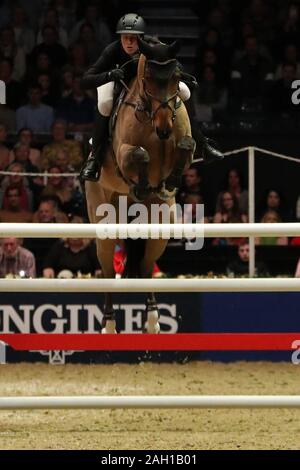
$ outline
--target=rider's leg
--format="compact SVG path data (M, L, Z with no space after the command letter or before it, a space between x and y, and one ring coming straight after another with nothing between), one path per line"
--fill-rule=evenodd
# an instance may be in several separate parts
M204 163L210 163L217 160L222 160L224 157L222 153L218 149L214 148L215 143L211 140L205 137L201 131L199 123L193 121L191 117L190 118L192 130L192 135L195 140L197 145L197 149L199 149L202 157L203 157ZM188 100L191 95L190 91L188 87L184 82L180 81L179 86L179 96L184 102Z
M192 135L196 142L197 147L196 148L196 152L200 150L200 154L203 158L204 163L210 163L216 161L223 160L224 156L221 151L215 148L215 142L208 138L204 136L200 128L200 124L198 122L194 121L190 118L191 121Z
M96 109L96 114L93 133L92 144L92 152L83 166L80 172L80 176L82 180L95 181L99 179L101 169L104 159L105 155L105 151L108 138L108 131L109 117L102 116Z

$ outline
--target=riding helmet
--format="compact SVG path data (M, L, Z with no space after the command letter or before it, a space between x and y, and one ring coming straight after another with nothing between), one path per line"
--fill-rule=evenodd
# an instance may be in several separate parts
M116 31L117 34L127 34L125 33L134 34L144 34L145 28L145 23L142 17L134 13L128 13L120 18L117 24Z

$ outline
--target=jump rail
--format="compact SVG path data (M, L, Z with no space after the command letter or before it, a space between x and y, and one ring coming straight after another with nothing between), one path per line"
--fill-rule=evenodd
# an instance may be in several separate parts
M260 223L253 223L245 224L241 223L233 224L58 224L47 224L33 223L29 224L21 223L0 223L0 238L8 237L35 238L39 238L43 237L50 238L68 237L89 238L146 238L181 238L210 237L208 238L221 237L246 237L251 236L255 237L284 236L300 236L300 223L276 223L272 224Z
M229 395L227 396L101 396L68 396L4 397L0 397L0 410L23 409L93 409L120 408L125 409L132 408L153 409L162 408L166 409L177 408L300 408L300 396L259 396L255 395L241 396L235 396Z
M98 292L200 292L300 292L300 278L260 278L250 279L246 278L238 279L217 278L213 279L0 279L0 292Z

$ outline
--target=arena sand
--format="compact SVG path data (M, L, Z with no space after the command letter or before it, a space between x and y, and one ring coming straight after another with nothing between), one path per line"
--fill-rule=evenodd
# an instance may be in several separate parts
M61 410L0 411L0 449L72 449L119 450L130 449L153 450L240 449L300 449L300 409L234 410L221 410L181 409L174 410ZM0 365L0 396L28 395L111 395L226 394L300 394L300 368L289 363L265 363L259 362L226 364L202 362L191 362L183 365L142 363L138 365L77 365L51 366L43 364Z

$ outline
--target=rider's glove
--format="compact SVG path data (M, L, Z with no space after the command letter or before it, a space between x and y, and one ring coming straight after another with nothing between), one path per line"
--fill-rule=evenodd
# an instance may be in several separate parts
M108 76L109 80L118 82L124 79L124 73L122 69L112 69L108 74Z

